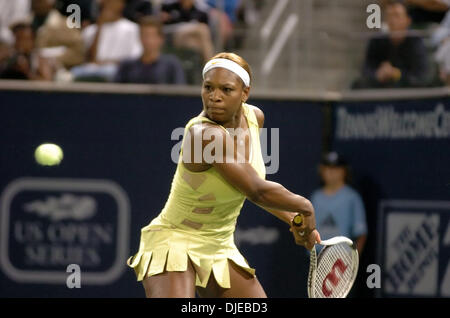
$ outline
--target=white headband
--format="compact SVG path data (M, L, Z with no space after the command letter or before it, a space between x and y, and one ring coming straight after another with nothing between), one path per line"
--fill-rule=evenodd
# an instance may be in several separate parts
M217 59L213 59L206 63L203 70L202 75L203 75L203 79L205 78L205 74L211 69L219 67L224 68L234 73L240 77L244 83L245 86L248 87L250 86L250 77L248 73L245 69L235 62L228 59L220 58L215 58Z

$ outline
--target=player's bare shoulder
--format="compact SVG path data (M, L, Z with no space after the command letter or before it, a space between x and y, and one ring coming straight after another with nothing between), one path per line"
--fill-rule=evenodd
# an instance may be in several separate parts
M209 144L212 141L218 138L226 138L226 132L219 125L207 122L202 122L192 125L188 130L188 138L192 141L191 146L194 147L194 141L197 142L201 141L202 147L203 148Z
M216 158L215 150L221 147L222 151L216 156L220 156L220 153L224 154L226 153L227 135L226 131L222 128L219 125L207 122L201 122L193 125L188 129L187 134L184 138L183 147L183 164L188 170L197 172L206 170L216 160L223 160L223 158ZM212 143L213 145L207 146Z
M252 108L256 116L258 123L259 128L263 128L264 126L264 118L265 120L264 114L262 110L256 106L248 104L246 105L249 105L251 110Z

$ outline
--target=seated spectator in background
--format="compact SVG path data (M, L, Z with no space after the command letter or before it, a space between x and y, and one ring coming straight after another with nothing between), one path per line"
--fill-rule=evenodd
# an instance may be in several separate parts
M213 23L213 28L218 34L214 35L219 37L220 46L225 48L232 38L234 25L237 20L237 14L241 0L230 0L221 2L217 0L207 0L207 3L211 8L209 12L209 15ZM219 6L223 4L223 9Z
M12 54L10 45L3 40L0 40L0 74L1 74L5 67L7 62L11 56L11 54Z
M128 0L125 7L124 12L124 17L134 22L138 23L141 18L145 16L148 16L153 15L153 5L151 1L149 0Z
M162 4L160 13L162 22L166 25L171 25L165 28L168 32L173 32L173 43L175 47L182 47L191 49L199 52L202 56L205 62L213 56L214 52L209 25L208 15L205 11L201 10L194 5L194 0L173 0L169 1L166 1Z
M406 0L406 4L408 5L408 10L414 24L433 23L440 23L444 17L446 13L450 7L450 0Z
M411 20L407 13L405 6L401 3L397 2L388 4L385 9L385 15L387 24L389 28L388 34L374 37L369 41L363 70L362 77L353 84L353 88L401 88L426 86L428 75L428 67L427 52L424 43L420 37L413 35L408 35L408 30Z
M440 23L444 17L446 13L450 7L450 0L399 0L404 3L412 20L413 26L418 27L431 23ZM391 0L382 0L381 2L384 8L388 3L395 1Z
M137 58L142 54L142 48L139 36L139 26L135 23L123 17L123 11L125 4L125 0L102 0L100 3L100 12L95 24L87 26L82 32L86 50L86 57L88 64L75 67L71 71L76 80L90 80L109 81L113 80L117 70L118 63L124 59Z
M449 86L450 84L450 10L446 15L444 19L439 26L432 34L431 42L432 46L436 48L435 60L439 66L439 74L440 80L444 83Z
M54 59L58 66L68 69L84 62L84 45L80 29L76 28L68 28L66 18L59 11L55 9L55 0L32 0L31 7L33 15L32 26L36 34L36 48L40 49L40 55L50 59Z
M229 20L230 23L233 24L236 22L237 18L237 12L240 5L242 1L240 0L229 0L225 1L217 0L207 0L206 2L208 6L212 7L210 8L215 8L219 10L225 14ZM223 9L221 6L223 2Z
M13 50L11 56L4 65L0 74L0 78L5 79L34 80L52 80L54 71L48 60L38 55L36 51L34 42L35 38L33 30L30 24L24 23L17 23L12 28L12 32L15 38Z
M330 152L324 156L319 167L319 172L323 186L312 194L311 201L315 209L317 229L320 231L322 239L328 239L337 236L345 236L351 239L356 243L359 255L361 255L366 241L367 233L366 215L363 202L358 192L347 184L349 177L349 167L346 161L340 155L335 152Z
M13 46L14 41L14 37L11 31L10 26L18 22L22 22L26 20L29 15L30 11L30 0L0 0L0 42L6 43Z
M161 51L164 41L164 37L161 24L157 21L150 17L145 17L140 20L140 33L143 50L141 58L123 61L120 65L115 78L115 82L126 83L170 84L186 84L185 75L181 63L175 56L162 54Z

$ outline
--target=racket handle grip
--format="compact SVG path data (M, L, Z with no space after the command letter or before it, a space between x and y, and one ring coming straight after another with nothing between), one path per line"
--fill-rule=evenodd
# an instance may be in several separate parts
M303 221L303 216L301 214L297 214L293 219L292 221L293 225L298 227L302 225Z

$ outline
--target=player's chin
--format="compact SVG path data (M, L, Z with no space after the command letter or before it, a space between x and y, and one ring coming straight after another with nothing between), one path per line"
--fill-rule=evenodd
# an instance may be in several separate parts
M210 112L209 115L210 119L217 122L223 122L226 118L226 113L224 112Z

